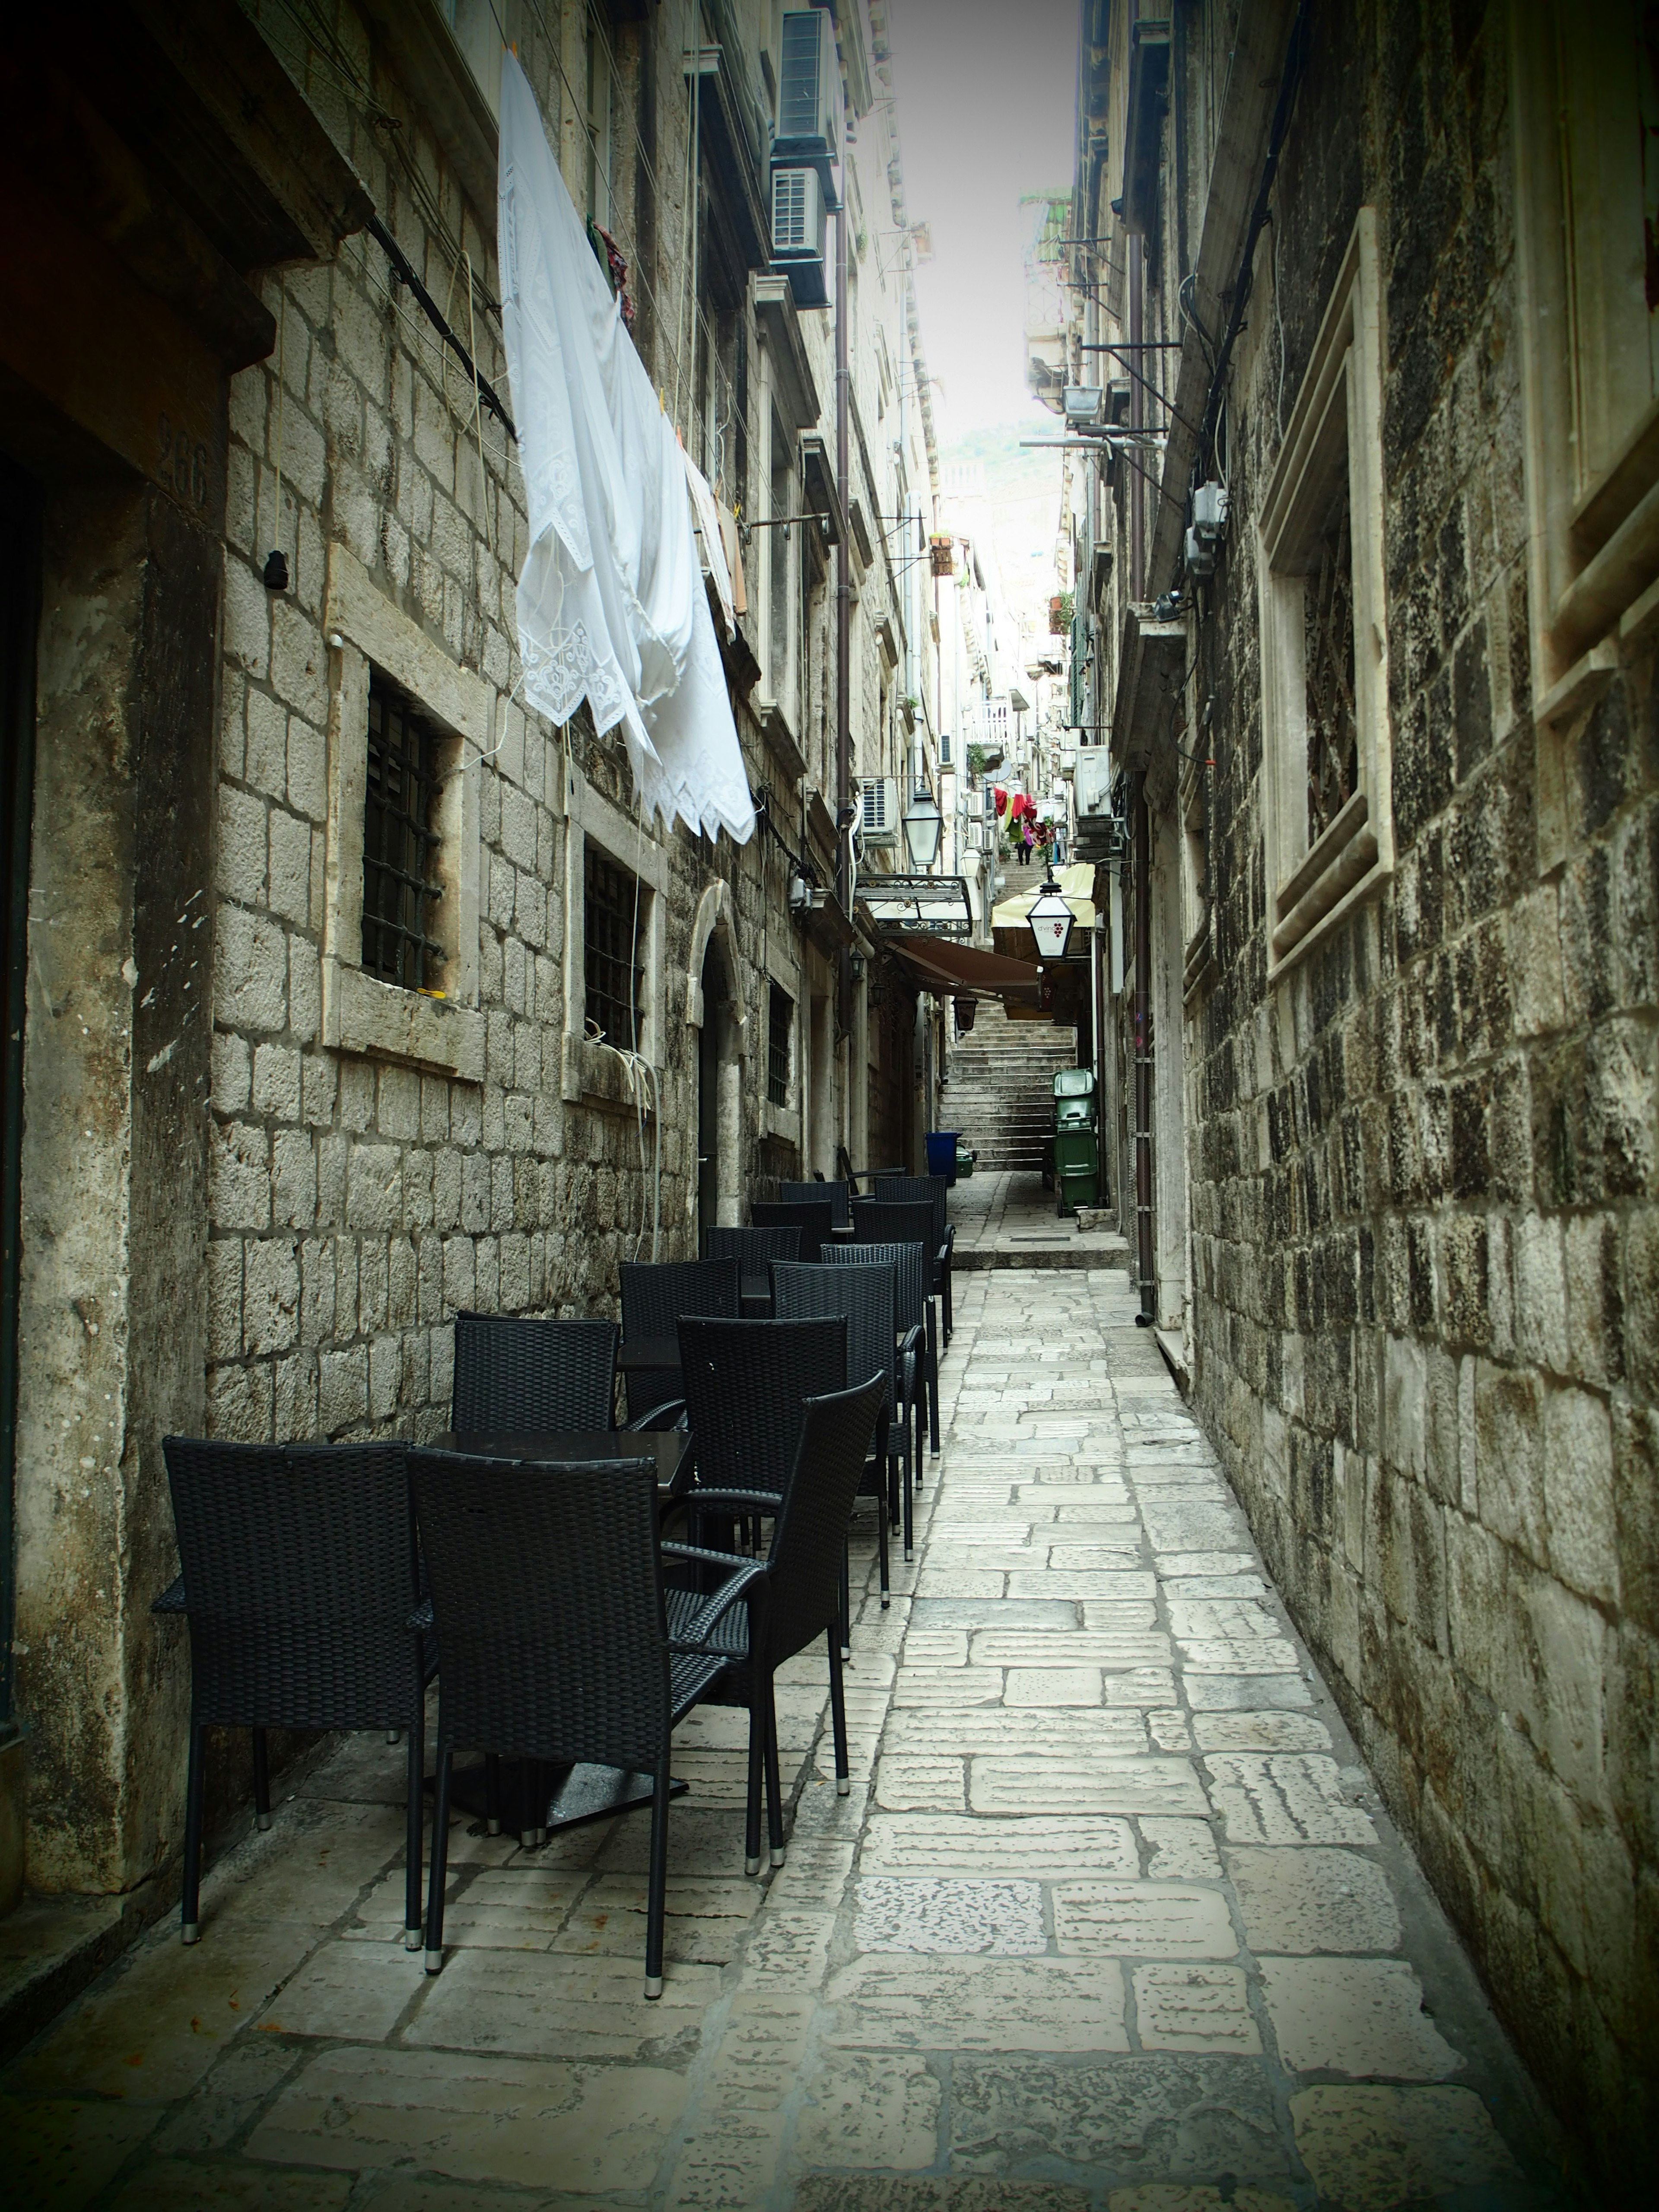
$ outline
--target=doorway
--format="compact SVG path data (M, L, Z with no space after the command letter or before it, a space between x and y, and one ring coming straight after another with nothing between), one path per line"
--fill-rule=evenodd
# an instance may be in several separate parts
M0 458L0 996L3 996L3 1128L0 1130L0 1746L14 1733L13 1663L15 1603L15 1460L17 1405L24 1010L35 718L35 643L40 610L41 507L39 489L24 473Z
M726 971L717 938L711 934L705 951L701 976L702 1017L698 1044L697 1124L697 1209L699 1251L702 1250L706 1230L720 1221L721 1177L720 1171L721 1133L720 1070L721 1021L729 993Z

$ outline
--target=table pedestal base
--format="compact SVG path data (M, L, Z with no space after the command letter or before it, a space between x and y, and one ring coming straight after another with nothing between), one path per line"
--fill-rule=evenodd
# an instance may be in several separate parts
M650 1806L653 1790L650 1776L588 1763L561 1766L539 1762L502 1759L500 1774L500 1820L502 1832L524 1837L545 1833ZM453 1769L451 1795L453 1806L478 1820L487 1819L485 1769L482 1763ZM672 1798L686 1795L689 1784L675 1779L669 1785Z

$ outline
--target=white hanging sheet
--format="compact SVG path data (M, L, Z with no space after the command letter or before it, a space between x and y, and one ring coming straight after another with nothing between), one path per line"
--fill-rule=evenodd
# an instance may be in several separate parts
M755 818L694 539L686 459L631 341L551 153L537 103L514 55L503 53L500 137L499 246L505 346L529 508L530 550L517 586L517 615L526 701L556 722L566 723L585 696L601 734L622 723L645 816L678 817L712 839L723 828L739 843L753 835Z

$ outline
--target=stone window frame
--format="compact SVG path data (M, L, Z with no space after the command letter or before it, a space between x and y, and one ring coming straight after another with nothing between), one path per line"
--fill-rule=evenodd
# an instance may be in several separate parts
M1394 871L1382 435L1383 347L1376 210L1361 209L1337 276L1261 504L1256 535L1261 652L1265 835L1269 914L1269 978L1285 973L1332 933L1361 902L1376 896ZM1316 844L1309 845L1304 630L1306 559L1344 467L1347 476L1353 581L1357 774L1355 792Z
M322 1042L337 1050L401 1062L477 1084L483 1079L487 1024L479 1003L480 760L491 749L492 694L482 678L460 667L382 592L360 562L342 544L331 544L323 621L329 660L328 804L322 969ZM441 783L437 811L440 939L446 950L442 999L384 981L364 969L361 956L370 671L376 669L409 696L440 737Z
M1613 678L1620 646L1634 642L1659 621L1659 402L1650 368L1645 392L1617 389L1620 349L1605 321L1586 331L1575 289L1570 179L1564 173L1577 147L1599 168L1626 137L1618 103L1628 100L1630 72L1605 72L1585 45L1603 18L1576 17L1572 53L1581 64L1576 83L1565 76L1559 11L1516 0L1510 13L1517 287L1516 323L1521 356L1531 670L1535 716L1541 736L1589 710ZM1600 434L1601 465L1586 484L1579 483L1580 432ZM1614 285L1591 276L1592 306L1604 307ZM1542 775L1547 813L1549 775Z
M802 1140L802 1111L809 1010L806 997L810 986L803 964L790 957L787 948L769 939L765 948L761 982L765 988L769 1018L769 989L774 983L787 995L793 1006L788 1100L783 1108L774 1104L762 1085L760 1091L763 1134L799 1146Z
M615 1105L637 1110L627 1062L617 1048L591 1039L586 1033L586 848L590 839L609 860L639 883L641 891L640 938L645 972L641 1008L640 1055L660 1075L665 1064L664 1006L665 965L665 933L669 888L669 855L664 846L639 823L609 801L579 775L574 775L566 817L565 926L563 959L565 1024L562 1044L562 1095L567 1102ZM655 1110L650 1088L640 1106L647 1116Z

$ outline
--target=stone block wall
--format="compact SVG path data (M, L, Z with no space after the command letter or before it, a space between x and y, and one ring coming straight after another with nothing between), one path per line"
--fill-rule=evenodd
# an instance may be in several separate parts
M1428 3L1318 12L1233 380L1232 523L1212 609L1199 628L1200 684L1214 696L1210 863L1218 973L1187 1036L1197 1400L1288 1599L1430 1875L1468 1939L1502 2014L1556 2105L1612 2172L1639 2172L1659 2132L1659 714L1653 641L1636 640L1594 712L1561 736L1533 718L1506 10ZM1331 275L1362 203L1377 208L1383 282L1385 537L1396 869L1391 883L1323 946L1269 986L1253 514L1323 310Z

